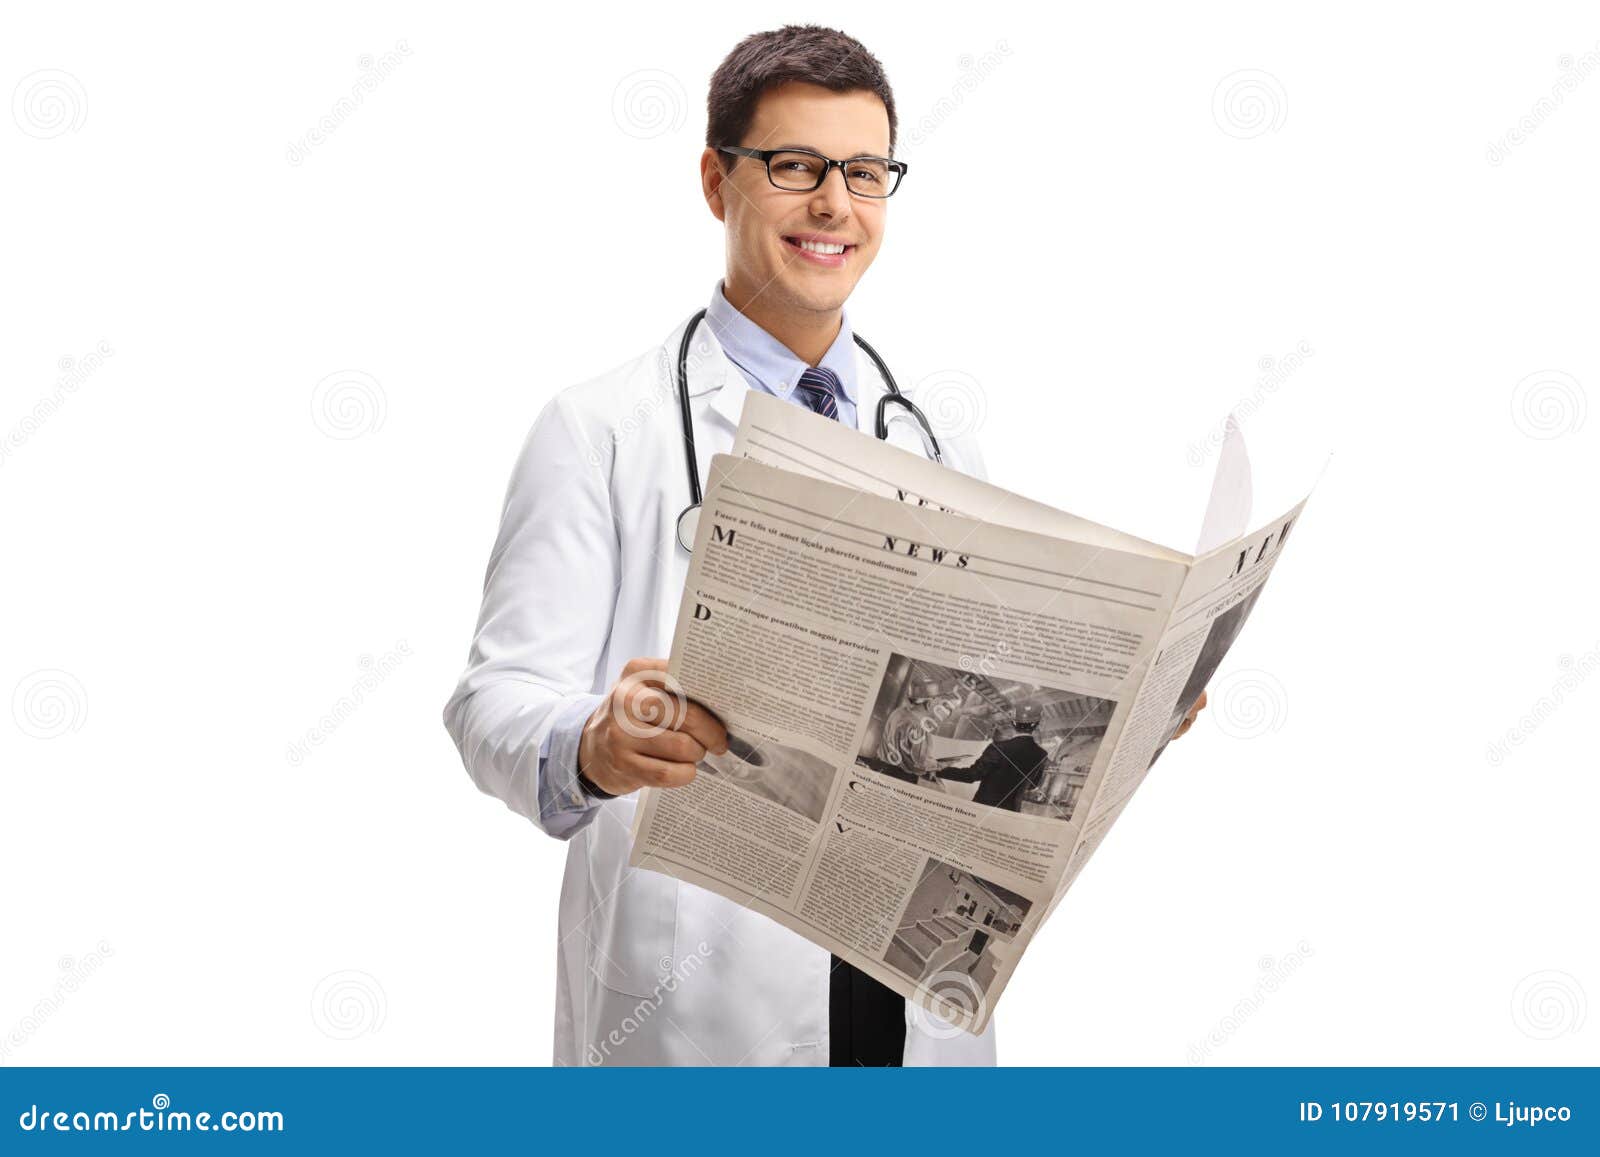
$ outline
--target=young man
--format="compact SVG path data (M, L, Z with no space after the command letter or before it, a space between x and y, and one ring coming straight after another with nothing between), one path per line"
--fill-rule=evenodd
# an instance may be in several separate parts
M685 383L701 485L712 454L729 450L747 392L761 390L871 433L885 382L856 344L842 306L878 252L896 182L894 100L879 61L844 33L806 25L751 36L738 45L712 76L701 178L707 206L726 229L725 271L698 326L680 323L655 350L553 398L532 426L508 488L468 666L445 710L445 721L474 783L570 846L561 896L555 1063L820 1065L993 1064L993 1029L974 1037L916 1009L879 984L766 917L665 875L626 866L636 792L688 784L701 757L728 749L724 727L699 704L664 728L659 691L689 559L677 540L678 519L691 502L677 373L681 340L692 329ZM940 438L945 464L981 477L982 463L968 438ZM903 421L890 427L889 441L923 452L917 427Z

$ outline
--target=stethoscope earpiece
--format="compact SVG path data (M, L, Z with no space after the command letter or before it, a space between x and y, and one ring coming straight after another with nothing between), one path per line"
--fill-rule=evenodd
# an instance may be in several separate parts
M681 340L677 364L677 389L691 503L680 514L677 521L677 540L685 552L692 552L703 495L700 482L687 380L687 356L694 332L708 311L701 309L688 322ZM901 406L915 419L925 439L925 446L931 458L940 465L944 464L942 451L929 423L918 407L901 393L887 365L874 348L858 334L852 334L854 341L871 359L883 380L887 391L878 401L875 413L875 436L880 440L887 440L887 407L892 402Z

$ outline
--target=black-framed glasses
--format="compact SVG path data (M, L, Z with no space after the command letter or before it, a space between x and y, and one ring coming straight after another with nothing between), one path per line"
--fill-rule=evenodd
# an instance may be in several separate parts
M908 167L905 162L874 156L859 156L841 160L834 160L812 150L794 148L771 150L760 150L737 146L719 146L718 151L732 155L760 160L765 164L769 181L773 186L786 191L808 192L820 188L833 168L837 167L842 173L848 190L854 195L871 198L886 198L895 192Z

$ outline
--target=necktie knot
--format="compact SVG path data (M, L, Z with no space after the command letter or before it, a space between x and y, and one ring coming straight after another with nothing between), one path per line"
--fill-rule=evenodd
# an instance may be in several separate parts
M823 367L811 367L802 372L794 390L809 409L830 419L838 419L837 400L841 386L838 376L832 371Z

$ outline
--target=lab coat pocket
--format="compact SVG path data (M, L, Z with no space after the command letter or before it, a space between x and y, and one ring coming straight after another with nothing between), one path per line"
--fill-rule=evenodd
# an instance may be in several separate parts
M591 849L590 864L592 915L588 929L590 966L601 983L614 991L638 997L651 997L673 969L679 881L648 869L627 866L628 838L604 840L610 847ZM610 831L623 825L607 825Z

